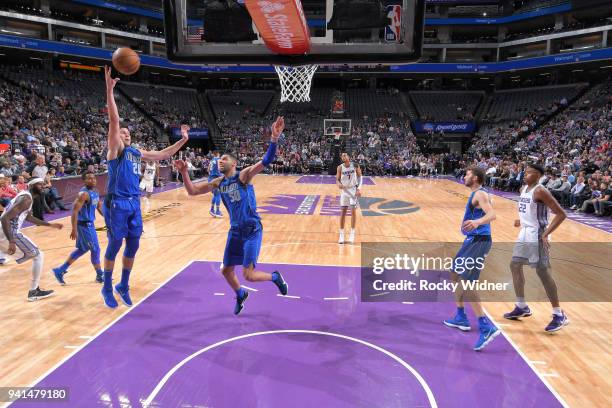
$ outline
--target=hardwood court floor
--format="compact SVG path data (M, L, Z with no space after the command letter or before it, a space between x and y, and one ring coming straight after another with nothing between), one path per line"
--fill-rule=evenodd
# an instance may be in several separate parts
M58 286L49 269L63 262L75 244L69 238L69 218L60 220L66 228L60 231L37 227L23 230L45 252L45 270L40 287L56 290L56 297L33 303L26 302L31 264L19 266L13 262L0 268L0 309L3 315L0 324L0 386L25 386L33 383L90 338L128 311L123 305L113 311L103 307L98 285L87 256L78 261L66 276L67 287ZM546 303L529 303L535 315L519 323L503 321L501 315L512 308L512 302L487 303L487 310L541 375L545 377L570 406L612 406L608 390L612 389L612 358L606 346L611 340L612 326L608 318L612 309L611 303L562 303L572 323L556 335L544 334L543 329L550 319L550 305ZM338 222L336 217L319 214L333 212L324 196L335 196L339 190L332 184L296 184L297 176L257 176L255 183L259 206L267 206L262 215L265 234L259 262L358 266L360 262L360 245L337 245ZM180 188L153 196L151 216L144 223L144 234L131 278L132 298L136 303L194 259L221 261L229 220L209 217L210 196L189 197ZM455 242L463 239L459 229L469 189L450 180L398 179L375 178L375 185L363 187L364 196L371 198L370 216L358 215L357 242ZM556 242L612 242L612 235L568 219L554 236ZM518 233L512 224L516 216L516 204L509 200L495 196L494 203L499 218L493 224L493 241L513 241ZM316 202L316 207L304 210L310 215L275 214L273 208L282 208L282 199L297 199L309 196ZM594 261L589 255L578 252L570 255L586 263ZM540 285L534 275L526 274L529 284ZM98 233L103 252L106 246L105 233ZM102 226L104 222L98 218L97 225ZM114 275L121 273L116 266Z

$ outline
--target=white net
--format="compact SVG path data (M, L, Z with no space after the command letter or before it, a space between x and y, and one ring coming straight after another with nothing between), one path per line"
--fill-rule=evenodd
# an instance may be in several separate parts
M313 77L318 67L317 65L304 65L302 66L275 66L281 85L281 103L288 102L310 102L310 91Z

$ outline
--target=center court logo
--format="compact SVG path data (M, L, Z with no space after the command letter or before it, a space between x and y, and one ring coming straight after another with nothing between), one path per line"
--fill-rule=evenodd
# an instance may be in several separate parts
M266 199L258 208L262 213L280 215L314 215L317 208L319 200L322 196L316 195L276 195ZM389 199L378 197L362 197L358 199L362 216L378 216L401 215L407 214L418 211L420 208L411 203L406 201ZM319 215L328 216L338 216L341 211L339 204L339 197L327 195L322 197L322 204L320 210Z

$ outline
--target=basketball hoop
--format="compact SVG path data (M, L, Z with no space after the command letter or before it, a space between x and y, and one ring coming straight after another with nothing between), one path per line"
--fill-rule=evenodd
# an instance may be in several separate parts
M279 77L281 85L281 103L288 102L310 102L310 91L313 77L319 65L285 66L278 66L274 65L275 69Z
M339 140L341 139L342 131L340 130L334 130L334 138L335 140Z

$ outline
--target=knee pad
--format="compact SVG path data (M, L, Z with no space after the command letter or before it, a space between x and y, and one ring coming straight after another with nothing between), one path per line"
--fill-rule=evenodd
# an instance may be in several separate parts
M83 255L87 251L82 251L81 249L77 248L71 253L70 258L71 258L75 260Z
M100 250L98 249L90 251L90 255L91 263L94 265L100 264Z
M105 255L105 258L111 261L114 261L121 247L122 243L122 239L109 238L109 239Z
M124 251L124 256L127 258L134 258L139 247L139 242L140 238L138 237L129 237L127 238L126 239L126 245Z
M44 263L44 256L43 252L38 251L37 256L36 254L33 258L33 263L35 268L39 268L42 270Z

